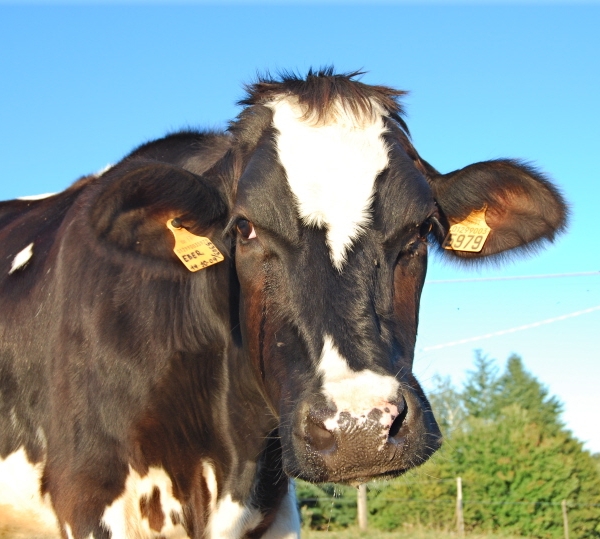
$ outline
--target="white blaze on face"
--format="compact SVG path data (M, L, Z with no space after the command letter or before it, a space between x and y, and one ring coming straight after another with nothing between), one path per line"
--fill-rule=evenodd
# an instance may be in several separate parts
M16 271L22 268L29 262L33 255L33 248L34 244L30 242L30 244L18 253L13 260L9 274L11 274Z
M332 402L337 408L336 415L324 422L325 428L331 431L339 428L339 420L341 412L346 412L361 422L365 422L368 414L375 408L385 411L386 407L390 411L383 414L381 418L382 428L390 428L390 416L398 416L398 409L389 402L396 400L400 384L397 379L389 375L381 375L369 370L355 371L350 369L347 362L338 352L330 336L326 336L318 368L323 380L322 390L326 398Z
M347 251L370 221L370 211L376 177L388 164L388 152L381 135L386 131L382 119L383 111L377 103L373 103L374 114L359 118L348 112L338 103L336 109L329 114L327 122L317 124L311 119L303 119L304 109L298 105L294 98L288 97L269 104L274 113L273 125L279 132L276 138L278 156L285 170L290 187L297 200L299 213L305 225L327 229L327 241L333 263L338 270L342 270Z

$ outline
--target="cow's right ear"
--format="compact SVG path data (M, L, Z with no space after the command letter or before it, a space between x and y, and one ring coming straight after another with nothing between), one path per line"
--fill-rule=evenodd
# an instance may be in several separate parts
M183 226L193 234L218 237L226 222L228 211L225 199L218 189L200 176L175 166L151 161L126 161L104 173L93 188L95 192L89 206L88 221L96 237L101 243L124 253L135 254L156 259L175 260L173 252L174 238L166 224L172 219L178 218Z
M508 251L534 249L547 241L553 241L556 234L565 229L568 215L568 208L560 192L537 170L531 166L514 160L496 160L473 164L448 174L440 174L427 163L423 161L439 210L443 231L439 231L437 238L441 245L451 225L462 222L475 212L485 210L485 220L491 230L480 252L442 249L445 254L463 259L480 259Z

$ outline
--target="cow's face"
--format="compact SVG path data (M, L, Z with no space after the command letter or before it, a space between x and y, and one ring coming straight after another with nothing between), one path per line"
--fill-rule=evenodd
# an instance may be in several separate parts
M483 212L491 230L479 253L440 249L442 255L466 262L538 245L565 228L567 209L561 195L537 170L515 161L503 160L477 163L443 176L419 156L406 137L391 90L360 86L351 81L325 77L316 82L290 81L291 87L273 98L271 83L258 84L245 104L252 104L238 146L246 151L237 172L238 181L231 226L236 232L236 266L241 288L241 322L245 346L269 405L278 417L285 471L308 480L357 482L377 476L395 475L424 461L440 445L440 433L426 398L411 372L421 291L426 272L428 240L439 247L451 224L461 222L475 212Z
M245 341L257 373L279 418L285 468L289 473L314 481L360 481L377 475L397 474L425 460L440 445L440 434L429 405L411 371L420 297L427 264L427 237L436 208L431 188L405 152L381 108L373 102L373 113L351 114L340 107L331 111L325 120L304 119L304 110L291 98L270 103L273 118L239 180L233 223L237 232L236 265L242 291L241 315Z

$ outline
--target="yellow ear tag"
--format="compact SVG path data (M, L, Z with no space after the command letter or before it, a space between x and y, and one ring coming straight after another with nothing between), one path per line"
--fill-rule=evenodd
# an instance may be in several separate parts
M175 243L174 252L187 268L189 270L193 272L200 270L224 260L223 256L212 242L208 238L194 235L184 228L175 228L172 224L172 219L167 222L167 227L173 234L175 238Z
M449 232L442 245L444 249L471 252L480 252L491 230L485 221L486 206L482 210L474 211L464 220L451 226Z

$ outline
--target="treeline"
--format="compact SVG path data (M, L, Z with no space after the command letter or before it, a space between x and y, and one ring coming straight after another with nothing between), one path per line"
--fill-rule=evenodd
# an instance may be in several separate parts
M369 484L369 525L386 531L414 525L440 529L453 528L455 521L456 477L462 477L465 529L478 532L499 531L522 536L559 539L563 537L561 501L566 499L571 538L600 538L600 456L588 453L561 421L562 404L525 368L520 357L511 355L502 373L493 361L477 352L474 365L462 389L457 389L446 379L436 379L437 388L429 398L445 437L443 448L425 465L397 480ZM298 481L297 488L304 525L319 529L344 527L356 524L356 489L330 485L312 485Z

